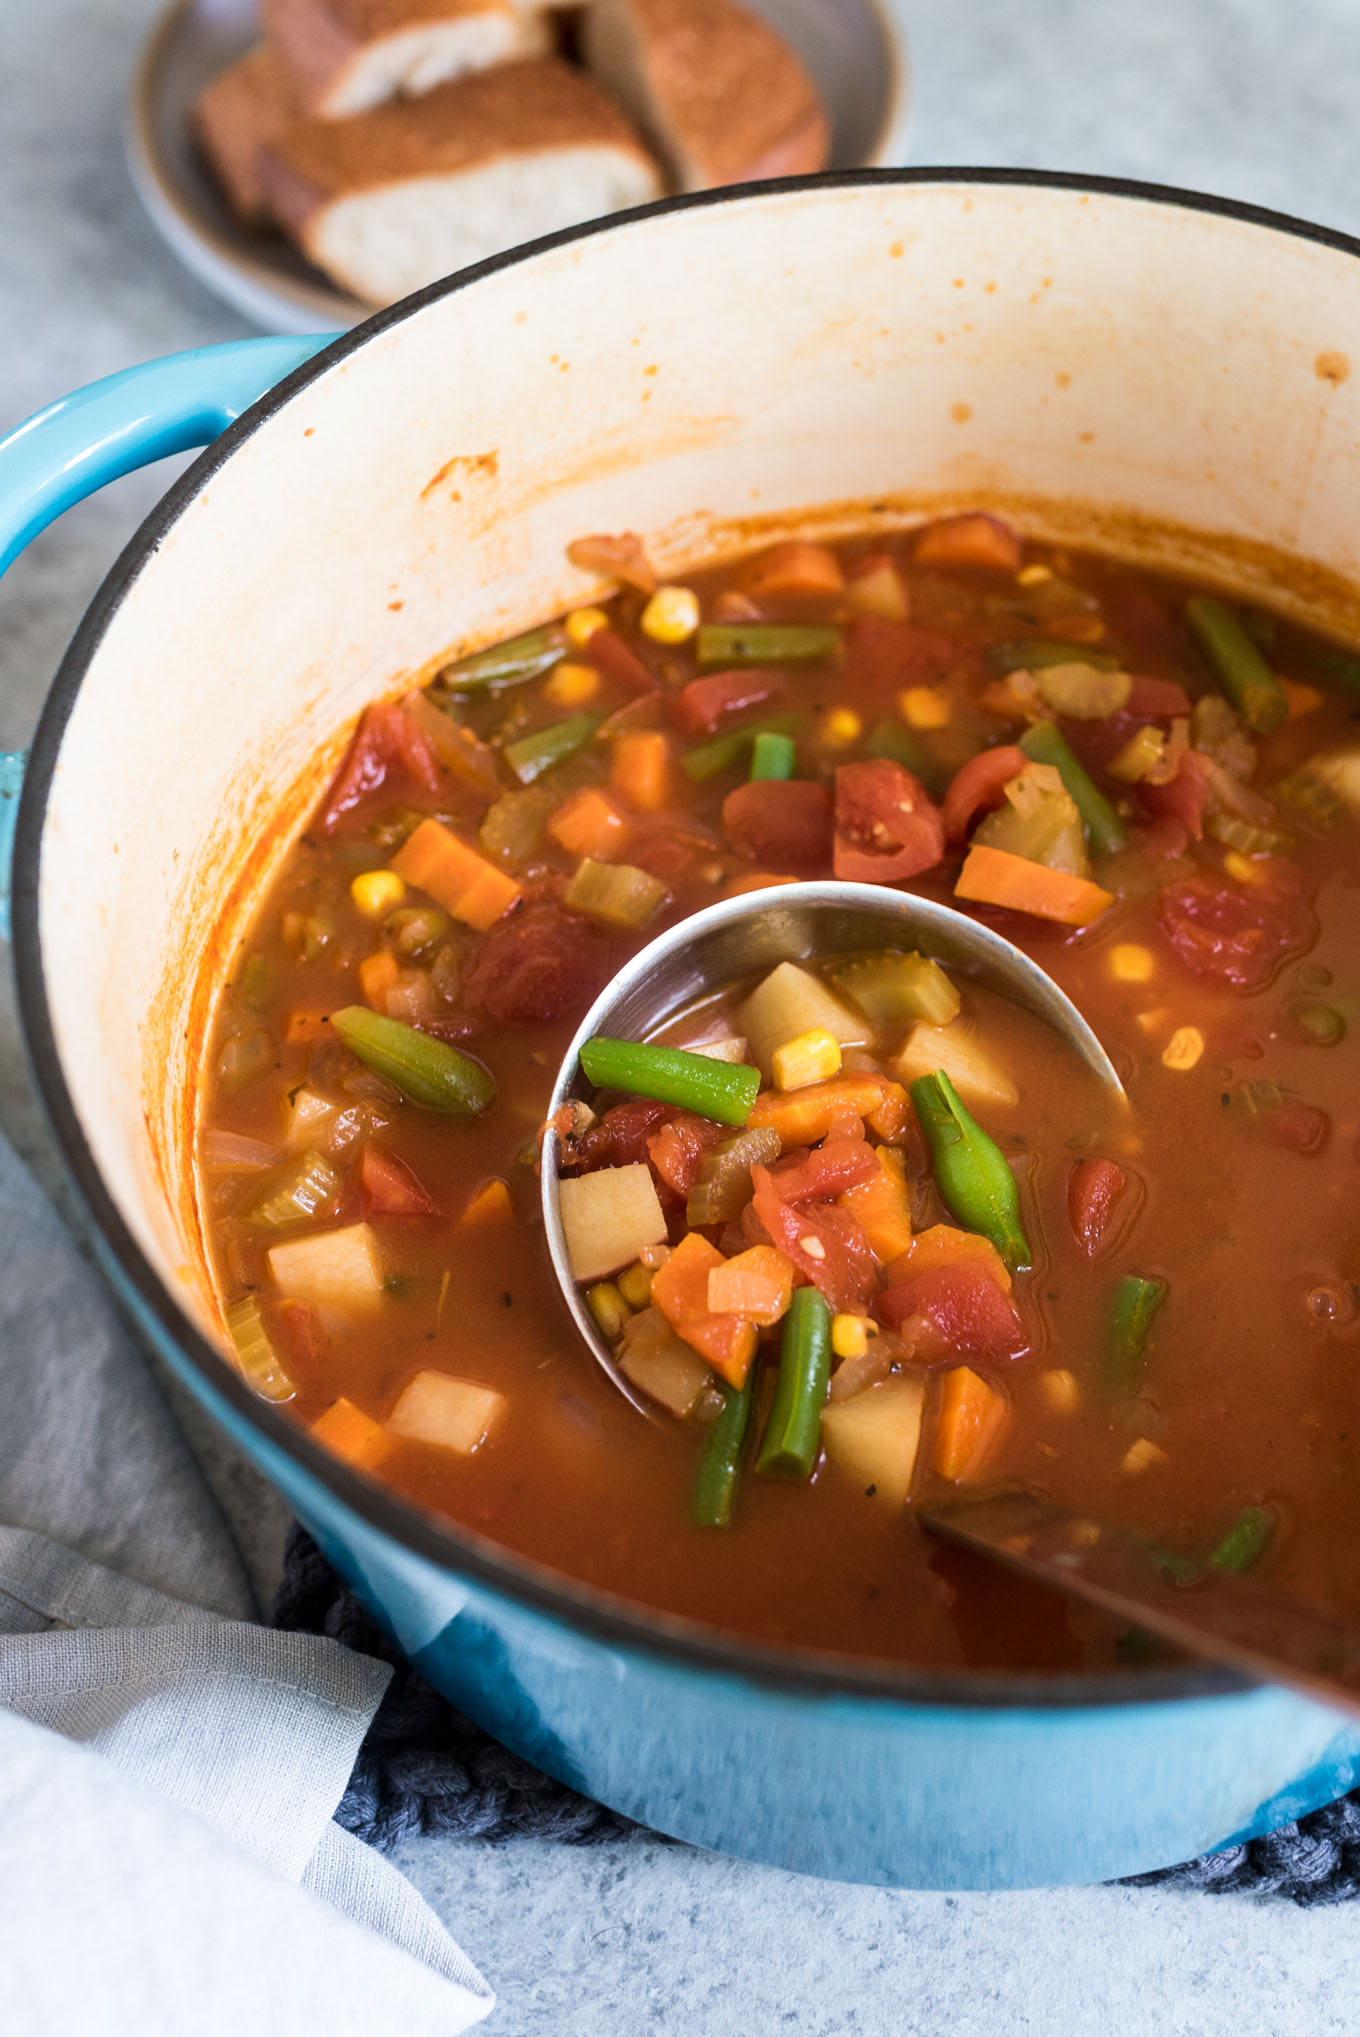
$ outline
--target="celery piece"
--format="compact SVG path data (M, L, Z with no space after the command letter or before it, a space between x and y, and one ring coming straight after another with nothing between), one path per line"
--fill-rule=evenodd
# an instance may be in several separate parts
M701 668L731 667L811 661L825 658L840 644L843 634L839 626L772 622L744 622L731 624L713 623L700 626L695 639L696 658Z
M1077 806L1065 790L1042 795L1029 813L1023 815L1008 803L987 815L972 835L973 843L989 846L1082 878L1090 876L1085 833Z
M275 1171L243 1215L253 1229L280 1230L307 1223L334 1211L343 1185L340 1176L324 1155L314 1149L308 1149Z
M751 1170L754 1165L770 1165L781 1156L781 1136L771 1127L748 1128L721 1142L706 1155L686 1207L686 1222L692 1226L732 1222L741 1215L752 1194Z
M1146 724L1135 731L1106 767L1109 775L1124 783L1135 784L1145 779L1161 762L1166 751L1167 739L1164 733L1151 724Z
M962 1005L959 991L938 962L917 952L901 953L887 952L855 960L830 972L835 986L858 1006L877 1027L889 1032L916 1019L937 1026L947 1025L957 1016Z
M1103 719L1122 710L1126 706L1132 690L1132 679L1126 672L1091 665L1084 661L1073 660L1067 663L1041 666L1033 677L1040 697L1054 714L1079 719Z
M1205 823L1205 832L1228 848L1250 855L1280 854L1293 847L1293 837L1284 832L1258 827L1234 815L1224 812L1210 814Z
M762 731L756 735L753 745L749 776L751 780L789 780L795 776L797 761L796 747L790 736Z
M1119 668L1120 660L1113 654L1063 640L1038 638L1026 638L995 643L987 647L987 657L1004 675L1021 669L1035 673L1045 668L1078 662L1097 669L1113 671Z
M683 1050L598 1036L582 1045L579 1063L588 1080L598 1089L625 1091L684 1108L716 1122L744 1127L760 1088L760 1073L753 1067L716 1061Z
M247 1383L262 1397L278 1403L294 1398L296 1387L281 1362L265 1327L259 1304L255 1296L247 1295L231 1305L225 1312L226 1326L233 1345L238 1366Z
M545 821L557 803L557 796L543 788L506 792L494 802L485 815L478 830L478 844L485 854L516 864L526 864L538 848Z
M586 857L579 865L564 894L564 904L620 929L641 929L652 920L669 896L667 887L649 873L635 866L606 863Z
M686 751L681 760L687 775L696 782L703 782L739 765L747 749L763 734L794 735L803 719L800 715L791 714L767 718L715 737Z
M522 784L527 785L585 746L600 725L601 717L593 714L579 714L549 725L508 744L502 753L507 764Z
M1313 825L1324 830L1331 829L1344 812L1343 802L1329 782L1306 763L1280 779L1271 789L1273 797L1285 800Z
M331 1022L339 1038L366 1066L388 1079L413 1103L454 1116L476 1116L496 1099L495 1079L482 1064L447 1043L408 1024L359 1006L350 1006L331 1014Z
M539 676L561 660L567 648L565 632L560 623L543 626L468 656L440 670L436 683L448 692L456 694L500 689L525 683Z

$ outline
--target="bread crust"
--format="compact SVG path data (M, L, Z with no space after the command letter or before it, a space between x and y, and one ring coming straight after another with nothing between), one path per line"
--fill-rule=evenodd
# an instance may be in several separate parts
M522 17L510 0L261 0L264 29L292 76L303 112L323 116L339 114L352 73L383 39L412 30L454 23L478 16L500 15L512 29Z
M560 60L549 58L504 65L456 80L417 98L389 104L341 121L305 120L294 123L264 152L261 175L276 218L307 249L309 225L320 210L333 201L408 179L453 176L503 156L586 146L610 146L628 152L649 169L656 167L627 119L594 81Z
M278 137L298 113L297 99L287 72L270 46L261 43L211 81L194 102L192 118L197 138L233 211L248 224L260 225L270 216L259 165L263 148Z
M816 89L799 59L775 29L734 0L594 0L585 28L586 59L622 99L682 189L697 189L763 177L808 173L824 168L829 157L830 127Z

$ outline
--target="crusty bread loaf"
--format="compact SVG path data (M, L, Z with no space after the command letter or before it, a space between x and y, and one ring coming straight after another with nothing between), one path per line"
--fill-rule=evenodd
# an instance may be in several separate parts
M297 102L288 76L271 47L261 43L214 79L199 95L192 112L198 138L234 211L247 223L260 224L268 214L259 172L260 151L298 114Z
M734 0L591 0L584 31L585 61L627 111L661 158L676 188L694 190L747 180L811 172L826 167L830 125L811 80L792 50L773 29Z
M395 97L420 95L443 83L505 61L546 54L553 48L553 29L545 14L506 0L262 0L265 30L293 79L304 112L336 119L374 108Z
M359 297L373 303L388 303L460 267L541 234L655 198L661 190L658 169L624 116L594 81L555 58L498 67L343 121L310 120L293 123L263 154L262 173L271 211L311 259Z

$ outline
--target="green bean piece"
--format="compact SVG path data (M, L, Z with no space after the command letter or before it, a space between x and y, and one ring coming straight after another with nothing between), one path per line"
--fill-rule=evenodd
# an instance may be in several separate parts
M1274 1532L1274 1518L1263 1508L1251 1504L1242 1508L1233 1524L1211 1552L1209 1562L1213 1569L1226 1573L1240 1573L1251 1567L1263 1553Z
M1113 854L1125 845L1127 837L1124 825L1112 804L1096 786L1054 723L1041 722L1031 725L1020 739L1019 747L1034 761L1056 767L1065 788L1079 812L1092 849L1101 854Z
M830 1372L832 1311L824 1296L814 1286L796 1288L784 1324L776 1390L757 1461L760 1475L803 1481L810 1476L819 1450L821 1413L826 1401Z
M579 1062L588 1080L598 1088L636 1094L688 1109L715 1122L744 1128L760 1087L760 1070L750 1066L720 1062L688 1051L597 1036L582 1045Z
M1104 1394L1111 1400L1133 1399L1139 1391L1144 1377L1146 1346L1152 1323L1166 1296L1166 1282L1128 1274L1121 1278L1114 1292L1102 1356L1101 1377Z
M843 635L839 626L772 622L744 622L729 624L714 623L701 625L694 640L697 660L701 668L730 667L812 661L827 657L840 643Z
M1102 670L1118 670L1121 660L1111 653L1068 641L1042 638L1026 638L995 643L987 647L987 657L1004 674L1019 670L1035 670L1079 662Z
M600 725L600 715L580 714L550 725L507 745L502 753L507 764L522 784L527 785L585 746Z
M446 691L456 694L501 689L525 683L539 676L561 660L567 647L565 632L559 623L536 628L520 636L472 654L441 670L436 683Z
M494 1078L482 1064L447 1043L412 1026L360 1006L350 1006L331 1014L331 1023L340 1039L360 1061L395 1084L411 1102L451 1116L468 1117L478 1114L493 1102L497 1093Z
M1356 692L1360 692L1360 659L1329 647L1324 647L1318 651L1318 660L1327 675Z
M923 783L932 796L939 796L947 788L950 774L921 740L898 721L887 718L879 722L872 731L865 745L866 754L871 757L888 759L900 763Z
M1021 1223L1016 1180L999 1146L979 1126L962 1103L948 1075L941 1069L911 1083L912 1104L932 1154L937 1186L947 1207L960 1223L989 1238L1011 1272L1031 1264L1031 1251Z
M1267 734L1287 717L1289 707L1283 689L1239 617L1224 604L1208 596L1193 596L1186 602L1185 619L1222 689L1253 733Z
M769 732L762 732L755 735L749 776L751 780L790 780L795 776L797 763L796 745L790 736Z
M768 718L713 738L686 751L681 760L687 775L696 782L704 782L739 764L749 746L763 733L790 735L795 733L802 718L792 714Z
M698 1526L725 1529L731 1525L733 1501L740 1472L741 1459L751 1417L757 1369L753 1361L743 1388L726 1388L723 1408L709 1433L699 1464L691 1501L691 1517Z

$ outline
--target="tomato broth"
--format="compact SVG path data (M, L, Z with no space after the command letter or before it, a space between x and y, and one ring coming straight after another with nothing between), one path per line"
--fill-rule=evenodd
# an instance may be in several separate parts
M1026 543L983 513L887 537L774 547L656 592L636 540L586 540L579 559L624 583L610 600L445 671L422 696L373 710L240 949L212 1040L199 1163L205 1222L242 1372L334 1449L423 1507L618 1597L755 1639L890 1661L1019 1669L1099 1667L1155 1655L1144 1638L932 1542L913 1520L922 1496L1019 1479L1203 1568L1253 1565L1279 1589L1329 1611L1357 1610L1360 1246L1356 1238L1360 894L1360 664L1290 625L1099 556ZM710 901L777 881L832 875L902 886L974 913L1031 953L1081 1009L1119 1068L1131 1108L1115 1111L1070 1050L1035 1019L951 970L959 1035L979 1041L1014 1088L963 1094L971 1122L1008 1165L1027 1246L1003 1279L1013 1350L965 1324L948 1350L911 1297L911 1251L932 1231L944 1266L974 1263L980 1222L944 1192L901 1024L780 1087L764 1068L755 1115L865 1069L903 1099L884 1139L851 1109L830 1134L888 1148L904 1189L902 1255L876 1257L852 1308L825 1303L841 1337L890 1352L864 1396L910 1384L922 1411L905 1503L831 1448L841 1356L834 1352L824 1431L807 1477L761 1476L757 1453L779 1377L781 1322L753 1336L753 1411L726 1527L695 1521L695 1476L735 1380L717 1369L684 1417L630 1407L584 1349L555 1288L539 1218L538 1144L560 1060L586 1008L614 970L656 933ZM676 1191L648 1141L686 1115L668 1104L626 1145L628 1098L602 1088L580 1130L599 1167L649 1169L664 1199L664 1243L595 1279L620 1337L681 1246L707 1264L780 1243L768 1223L686 1225L698 1146ZM739 1033L748 984L663 1035L683 1049ZM784 1140L773 1178L830 1145L824 1130ZM788 1277L816 1298L822 1273L803 1259ZM958 1445L960 1393L983 1410Z

